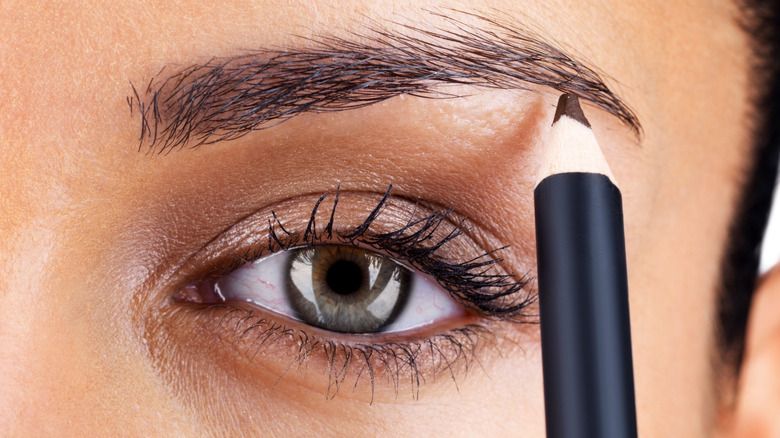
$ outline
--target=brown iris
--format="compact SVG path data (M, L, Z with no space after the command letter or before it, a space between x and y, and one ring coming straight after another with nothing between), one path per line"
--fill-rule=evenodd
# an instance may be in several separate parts
M289 301L298 318L305 323L338 332L359 333L371 333L379 331L395 319L404 306L411 286L411 271L389 258L369 251L343 245L322 245L293 250L287 270L287 292Z

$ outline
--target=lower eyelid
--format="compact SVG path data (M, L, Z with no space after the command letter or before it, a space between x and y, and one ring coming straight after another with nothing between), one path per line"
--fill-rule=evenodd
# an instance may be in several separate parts
M343 385L350 390L341 396L361 398L368 402L379 400L391 401L397 398L400 391L411 393L413 398L417 397L422 386L439 380L450 382L464 375L477 361L481 364L486 350L497 350L497 338L487 326L477 323L475 317L463 317L443 330L440 326L435 333L411 330L406 339L390 334L359 335L349 334L336 334L312 327L297 328L294 321L285 324L274 315L265 315L241 304L197 305L189 304L202 330L200 336L219 336L218 348L234 351L248 376L261 370L276 376L277 382L299 385L303 384L324 394L328 398L335 396ZM216 356L212 355L206 359L214 362ZM231 368L236 365L233 358Z

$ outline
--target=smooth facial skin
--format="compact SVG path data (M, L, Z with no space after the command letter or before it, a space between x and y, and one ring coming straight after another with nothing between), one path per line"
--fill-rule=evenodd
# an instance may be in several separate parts
M337 394L328 389L327 359L316 352L303 365L287 372L297 350L289 341L280 341L252 358L246 354L249 337L238 340L237 321L171 299L183 287L207 275L220 258L243 251L242 238L266 239L271 209L290 227L304 227L317 197L340 186L343 204L336 223L356 227L392 181L395 195L454 210L472 224L471 242L484 252L503 245L501 269L521 275L535 271L532 193L538 164L559 92L537 85L526 91L462 87L468 97L440 101L402 96L363 109L301 116L235 140L162 155L138 153L139 117L127 109L131 82L142 88L164 65L174 69L251 49L303 44L301 38L348 34L376 23L395 29L397 22L441 26L431 2L208 2L149 4L142 1L130 5L20 2L1 8L0 98L0 346L0 436L167 435L231 435L294 436L315 433L327 436L544 436L544 423L539 326L486 321L494 335L478 349L469 369L427 377L415 399L408 372L401 371L397 390L379 368L373 386L350 370ZM587 103L583 106L623 192L639 430L641 436L689 436L778 434L773 414L780 405L780 328L772 318L780 308L780 273L763 280L749 330L748 353L733 414L719 409L718 400L733 397L713 372L714 309L721 257L750 142L748 41L734 22L737 11L731 2L473 2L440 5L521 22L603 73L608 86L635 111L645 130L641 139L611 114ZM447 321L401 337L424 339L479 317ZM278 323L326 338L328 333L281 319ZM450 255L467 259L468 248Z

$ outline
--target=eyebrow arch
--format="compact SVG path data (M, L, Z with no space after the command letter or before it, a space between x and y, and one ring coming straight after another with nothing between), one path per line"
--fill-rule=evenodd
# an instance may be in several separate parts
M400 30L392 31L382 27L370 28L364 35L352 34L354 38L326 37L317 40L307 39L308 47L296 47L274 50L256 50L237 56L214 58L205 63L192 65L164 75L166 68L152 78L141 92L131 83L132 94L126 98L132 114L137 111L141 119L139 150L146 146L149 152L161 153L187 146L192 147L239 138L253 131L269 128L303 113L341 111L361 108L404 94L428 98L451 98L460 96L446 92L441 85L469 85L498 89L529 89L529 84L546 86L587 100L614 115L641 138L642 127L635 113L609 89L596 71L526 29L468 12L455 11L477 19L479 27L448 15L431 13L444 19L445 27L427 28L411 25L400 25Z

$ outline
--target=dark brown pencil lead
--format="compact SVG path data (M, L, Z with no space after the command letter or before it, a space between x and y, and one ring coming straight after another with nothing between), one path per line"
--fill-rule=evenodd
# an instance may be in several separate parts
M557 106L556 112L554 117L553 124L559 120L561 116L567 116L577 121L590 128L591 126L584 114L578 100L577 96L570 94L563 94L559 99Z

